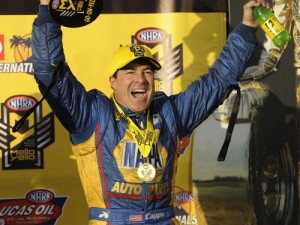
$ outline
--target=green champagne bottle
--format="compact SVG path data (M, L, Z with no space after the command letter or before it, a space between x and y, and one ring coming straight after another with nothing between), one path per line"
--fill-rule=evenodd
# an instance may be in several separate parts
M289 32L285 29L272 12L266 8L262 6L257 6L259 7L254 7L252 11L253 15L254 18L256 22L273 42L278 48L282 48L291 40L291 36Z

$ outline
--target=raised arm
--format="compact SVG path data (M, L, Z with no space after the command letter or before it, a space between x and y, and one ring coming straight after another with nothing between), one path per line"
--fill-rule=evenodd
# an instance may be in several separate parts
M41 4L39 7L38 17L34 20L32 34L32 47L33 51L32 58L35 78L39 86L41 93L45 94L45 91L49 86L53 78L56 80L50 92L47 94L46 99L52 109L64 127L71 133L79 133L86 128L90 124L94 117L91 115L92 107L92 103L95 98L95 94L87 93L84 87L76 78L72 73L69 67L65 61L65 57L62 39L63 34L60 25L53 20L48 10L48 0L41 0Z
M262 0L257 1L251 0L242 7L244 11L241 23L231 34L229 34L227 43L224 47L220 55L213 65L209 69L207 74L201 76L200 80L193 82L186 91L172 98L173 103L178 113L179 129L184 132L183 135L190 132L212 113L218 106L224 94L229 87L238 85L238 82L246 67L249 59L250 59L257 44L255 33L257 29L257 25L252 15L252 9L257 6L262 5L269 9L270 7L266 1Z

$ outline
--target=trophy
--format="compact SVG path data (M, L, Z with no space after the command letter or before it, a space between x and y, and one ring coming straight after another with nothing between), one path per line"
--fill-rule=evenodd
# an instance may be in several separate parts
M50 0L49 5L49 11L52 17L55 21L61 25L66 27L75 28L85 26L89 24L95 20L99 16L102 11L103 7L103 0Z

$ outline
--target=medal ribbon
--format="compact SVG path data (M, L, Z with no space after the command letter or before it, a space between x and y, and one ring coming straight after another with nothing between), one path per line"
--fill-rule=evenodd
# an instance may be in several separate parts
M132 120L132 119L127 116L120 107L117 103L113 94L112 94L111 98L113 101L116 107L118 112L119 112L121 117L124 118L128 126L129 131L131 132L141 153L144 158L147 158L151 150L154 140L154 130L152 122L151 122L149 110L148 109L147 118L147 125L145 130L141 130Z

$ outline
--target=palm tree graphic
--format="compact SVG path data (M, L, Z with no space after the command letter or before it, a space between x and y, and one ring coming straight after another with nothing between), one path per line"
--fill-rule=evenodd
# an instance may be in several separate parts
M11 46L10 44L10 48L14 49L15 57L16 62L23 62L27 60L31 57L31 38L28 34L24 36L17 35L13 35L13 36L10 40Z

